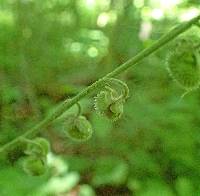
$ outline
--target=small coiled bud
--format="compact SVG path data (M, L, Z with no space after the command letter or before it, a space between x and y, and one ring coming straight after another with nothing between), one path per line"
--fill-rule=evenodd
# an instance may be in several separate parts
M47 140L43 138L38 137L33 140L29 140L27 144L27 147L25 151L25 154L29 155L33 155L39 157L46 157L50 149L50 145L48 141L49 140Z
M171 47L173 48L167 58L167 69L171 77L183 88L187 91L190 91L198 88L200 84L200 49L199 51L200 45L200 30L195 28L192 32L190 31L176 39L173 46Z
M28 174L34 176L38 176L42 175L46 172L47 168L47 165L46 160L38 158L34 156L29 156L25 158L24 157L23 164L23 170Z
M66 120L64 123L63 131L66 136L75 141L85 141L89 139L92 135L93 131L92 126L88 120L87 120L85 116L79 115L81 116L74 115L70 115Z
M33 176L38 176L44 174L47 168L47 155L50 150L50 145L48 141L46 139L38 137L32 140L26 138L22 138L22 142L25 142L26 144L26 148L23 152L27 155L24 159L22 163L23 168L26 173Z
M109 78L106 80L106 84L103 90L99 92L95 98L94 106L96 111L100 114L105 115L105 116L113 121L115 121L119 119L122 116L123 112L123 106L125 102L129 95L129 90L127 85L123 82L119 80L113 78Z

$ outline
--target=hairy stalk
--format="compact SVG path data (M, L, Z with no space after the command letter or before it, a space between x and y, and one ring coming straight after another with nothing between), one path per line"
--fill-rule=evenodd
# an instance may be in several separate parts
M41 129L48 125L58 117L65 111L75 104L84 97L95 90L99 87L105 82L106 78L114 77L128 69L130 67L136 64L159 49L169 42L173 40L175 38L180 34L184 32L188 29L194 24L197 24L200 19L200 15L196 17L187 22L181 24L174 28L169 32L163 36L158 40L151 46L145 49L129 60L114 70L95 82L89 86L87 87L82 91L71 99L70 100L66 100L63 102L57 107L56 107L54 111L43 120L37 124L32 128L23 134L23 135L16 138L10 142L6 144L0 148L0 153L4 151L9 149L12 146L20 142L22 136L23 137L32 137L39 132L43 130Z

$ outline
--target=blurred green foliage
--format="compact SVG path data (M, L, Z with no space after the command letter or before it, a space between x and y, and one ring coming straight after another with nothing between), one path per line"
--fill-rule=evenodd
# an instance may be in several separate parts
M58 121L42 131L40 135L50 139L52 151L57 158L51 160L52 167L46 175L41 177L31 177L24 174L17 159L22 154L20 148L14 150L5 157L1 155L0 174L0 196L73 195L87 196L98 195L175 196L200 196L200 125L200 95L198 90L194 91L180 101L180 97L183 92L172 80L167 74L165 66L165 58L170 49L169 45L119 77L128 83L131 95L126 105L123 118L117 122L113 123L96 114L93 109L93 97L89 97L81 101L84 113L92 123L95 133L89 141L82 143L77 143L62 137L61 131L62 126ZM200 9L199 0L70 0L0 0L0 118L1 122L0 139L0 146L21 134L48 114L51 109L61 101L74 95L88 85L147 47L177 23L191 18Z

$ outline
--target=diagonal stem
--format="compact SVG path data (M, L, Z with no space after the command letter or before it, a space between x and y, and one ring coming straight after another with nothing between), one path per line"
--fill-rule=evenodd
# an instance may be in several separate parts
M95 82L89 86L87 87L82 91L71 99L70 100L66 100L63 102L57 107L56 107L54 111L43 120L37 124L32 128L26 132L22 135L16 138L10 142L6 144L0 148L0 153L4 151L9 149L10 147L15 145L19 142L20 142L21 137L32 137L39 132L43 130L41 129L47 126L58 117L65 111L67 110L75 104L84 97L88 95L95 90L104 83L105 79L109 77L114 77L121 73L125 71L132 66L136 64L155 52L166 44L171 41L175 38L180 34L184 32L192 26L192 25L197 23L200 19L200 15L198 15L198 16L192 19L187 22L181 24L174 28L163 36L153 44L149 47L145 49L114 70Z

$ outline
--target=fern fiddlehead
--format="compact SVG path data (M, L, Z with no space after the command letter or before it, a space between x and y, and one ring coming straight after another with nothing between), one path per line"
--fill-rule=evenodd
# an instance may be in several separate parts
M196 27L194 27L187 32L176 39L172 45L172 49L167 58L167 69L170 75L179 85L181 87L187 91L185 92L189 92L198 88L200 84L200 49L199 51L200 45L200 30Z
M26 155L27 156L23 158L22 163L23 170L28 174L33 176L37 176L42 175L46 172L47 168L47 155L50 150L50 145L47 139L37 137L33 140L25 139L27 138L22 138L21 141L26 144L26 148L24 152Z
M113 121L119 120L118 119L122 116L123 112L123 106L127 99L129 95L129 89L127 85L123 82L120 80L113 78L108 78L105 80L105 84L104 89L99 92L95 98L94 105L95 109L99 114L104 115Z
M91 123L87 120L85 116L81 115L81 106L78 102L77 104L78 108L77 114L73 114L68 116L65 120L63 124L63 133L69 138L75 141L85 141L89 139L92 135L93 133L93 129Z

